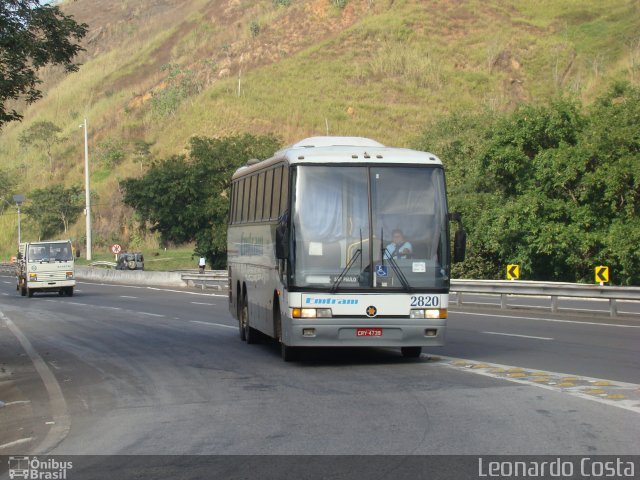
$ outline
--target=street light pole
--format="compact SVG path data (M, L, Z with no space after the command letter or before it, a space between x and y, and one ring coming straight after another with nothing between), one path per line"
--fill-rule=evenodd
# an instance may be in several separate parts
M87 121L85 117L84 124L80 127L84 126L84 149L85 171L85 199L86 197L85 205L86 227L86 260L92 260L92 252L91 247L92 243L91 234L91 215L89 173L88 141L87 130Z
M21 218L20 213L21 215L20 207L21 205L25 200L24 196L16 194L17 195L13 195L13 200L15 203L17 208L18 218L18 249L19 249L21 241Z

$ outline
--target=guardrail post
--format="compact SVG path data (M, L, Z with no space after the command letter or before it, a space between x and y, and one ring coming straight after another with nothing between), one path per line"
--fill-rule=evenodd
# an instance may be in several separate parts
M501 309L506 309L508 308L507 301L507 295L505 294L501 294Z
M610 309L610 317L614 317L617 316L617 303L616 299L612 298L611 297L609 301Z
M551 311L552 313L556 313L558 310L558 297L556 296L551 296Z

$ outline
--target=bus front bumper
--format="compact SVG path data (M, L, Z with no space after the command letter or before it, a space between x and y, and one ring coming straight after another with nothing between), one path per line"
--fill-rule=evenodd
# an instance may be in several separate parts
M354 318L298 319L287 318L288 327L283 330L284 343L289 346L343 347L391 347L420 346L424 347L443 346L445 341L446 319L410 319L404 318L358 319Z

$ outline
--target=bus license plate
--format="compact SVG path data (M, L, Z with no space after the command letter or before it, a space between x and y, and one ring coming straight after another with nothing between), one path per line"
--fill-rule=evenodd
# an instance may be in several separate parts
M381 328L358 328L357 330L356 328L356 333L357 337L379 337L383 335L383 329Z

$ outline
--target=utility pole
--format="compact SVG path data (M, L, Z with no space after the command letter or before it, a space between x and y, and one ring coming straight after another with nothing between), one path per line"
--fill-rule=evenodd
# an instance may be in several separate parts
M87 122L85 117L84 124L80 127L84 126L84 149L85 171L85 195L86 199L85 204L86 228L86 259L90 261L92 258L92 253L91 246L92 242L91 235L91 220L90 187L89 179L90 173L89 168L88 145Z
M22 203L24 203L25 199L23 195L21 195L15 194L17 195L13 195L13 200L15 203L17 208L18 220L18 248L19 248L21 241L21 212L20 208Z

